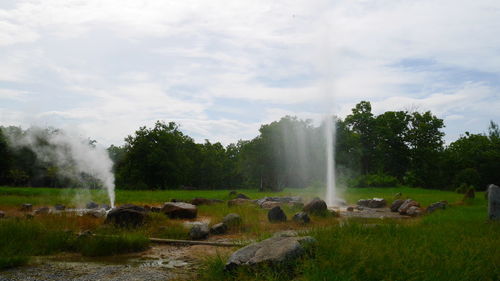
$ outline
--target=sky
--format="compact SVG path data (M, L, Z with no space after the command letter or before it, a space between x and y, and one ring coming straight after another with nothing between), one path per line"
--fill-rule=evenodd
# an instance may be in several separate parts
M289 114L319 121L328 113L344 118L355 104L363 100L370 100L375 115L390 110L429 110L445 121L446 142L450 143L466 131L473 133L486 133L490 120L500 123L500 1L478 0L398 0L284 1L256 0L248 1L68 0L0 0L0 125L49 126L74 130L105 145L122 145L125 137L142 126L153 126L156 120L173 121L198 142L208 139L226 144L257 136L259 127Z

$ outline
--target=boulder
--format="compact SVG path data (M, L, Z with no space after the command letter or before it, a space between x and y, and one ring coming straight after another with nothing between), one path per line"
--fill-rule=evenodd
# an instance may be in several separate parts
M292 220L298 223L305 224L309 223L310 222L310 218L306 212L298 212L300 213L296 213L293 217Z
M314 214L318 215L325 214L327 210L327 207L326 202L318 198L315 198L312 200L304 206L303 211L307 212L309 214Z
M272 266L289 263L304 254L305 250L304 245L315 243L313 238L308 236L304 237L279 237L270 238L257 243L254 243L240 249L233 253L228 260L225 266L226 270L231 271L243 266L251 268L262 265L267 266Z
M442 201L431 204L427 207L426 212L427 213L431 213L439 209L446 209L447 203L448 205L447 201Z
M394 201L393 200L393 204L392 202L390 209L391 209L391 212L398 212L398 210L405 201L406 200L398 199Z
M220 223L213 225L210 229L210 233L213 234L225 234L227 232L228 228L228 226L224 223Z
M90 202L86 204L86 208L89 209L96 209L100 206L96 203L94 202Z
M242 219L239 215L234 213L230 213L223 218L223 222L226 226L230 227L237 226L241 225L242 221Z
M66 206L61 204L56 204L54 207L55 210L60 211L64 211L66 208Z
M20 211L27 212L31 212L32 210L32 204L26 203L24 204L22 204L20 210Z
M360 206L364 207L368 207L370 200L368 199L360 199L359 201L358 199L357 205Z
M401 215L406 215L409 208L414 206L416 207L420 207L420 205L418 202L411 199L408 199L404 201L399 208L398 211Z
M4 218L5 216L5 212L4 211L0 211L0 218Z
M284 212L279 206L277 206L268 211L268 220L271 222L283 222L287 220L286 214Z
M189 235L191 239L196 240L205 239L208 237L209 233L209 228L208 224L199 222L198 222L194 224L193 225L190 230Z
M209 205L217 203L220 203L224 201L216 199L198 198L193 198L190 203L197 206L200 205Z
M161 212L168 216L168 217L172 219L176 218L183 219L191 219L196 218L197 214L197 210L196 206L188 203L178 202L169 202L165 203L161 210Z
M271 202L284 203L292 205L297 205L302 204L302 200L300 197L296 196L292 196L290 197L266 197L256 200L256 203L260 206L262 207L262 203L263 204L267 202Z
M348 206L346 210L349 212L353 212L354 211L354 207L350 206L349 207Z
M489 219L494 220L500 220L500 187L493 184L488 185L488 213Z
M228 201L228 205L229 207L233 206L237 206L242 205L249 204L253 203L253 201L249 199L236 198L238 199L233 199Z
M145 209L139 206L134 205L130 204L126 204L115 208L110 211L107 215L105 222L114 224L118 226L125 227L136 227L141 225L145 222L146 213Z
M34 212L34 214L38 215L47 214L50 212L50 208L48 207L41 207L37 209Z
M411 206L411 208L410 206L406 212L406 214L413 217L421 215L422 211L421 211L420 207L415 206Z

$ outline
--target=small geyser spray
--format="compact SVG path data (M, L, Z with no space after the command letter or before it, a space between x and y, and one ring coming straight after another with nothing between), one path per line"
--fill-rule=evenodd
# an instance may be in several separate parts
M336 187L335 166L335 138L336 128L333 116L327 116L325 123L326 155L327 153L326 162L326 202L328 206L332 206L336 205L337 201Z

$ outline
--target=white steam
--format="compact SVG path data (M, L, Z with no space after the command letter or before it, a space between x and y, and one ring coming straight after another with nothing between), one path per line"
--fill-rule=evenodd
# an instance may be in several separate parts
M36 127L32 127L21 135L8 135L12 145L19 147L28 146L37 156L37 158L44 162L50 163L58 168L57 173L62 176L73 179L83 185L88 187L94 184L88 176L99 181L101 186L106 189L110 202L111 207L114 208L115 198L115 179L112 171L113 163L106 150L102 146L91 143L89 139L85 139L76 134L72 134L66 131L58 130L50 131Z

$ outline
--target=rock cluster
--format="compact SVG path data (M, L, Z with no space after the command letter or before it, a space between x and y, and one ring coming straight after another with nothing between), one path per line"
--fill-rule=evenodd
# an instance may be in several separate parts
M386 206L386 200L382 198L375 198L371 199L360 199L357 203L357 205L364 207L373 208L382 208Z
M420 207L420 203L417 202L417 201L410 199L408 199L404 201L398 209L399 214L403 215L416 216L420 215L422 213Z

